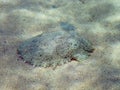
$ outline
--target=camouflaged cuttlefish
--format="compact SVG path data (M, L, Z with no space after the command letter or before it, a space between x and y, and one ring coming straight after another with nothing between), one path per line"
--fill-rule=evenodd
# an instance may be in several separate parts
M79 35L75 33L69 33L65 31L61 30L60 31L56 31L43 33L42 34L25 41L20 44L17 50L17 53L19 57L19 59L21 59L27 63L28 63L35 66L41 66L45 67L61 65L70 61L74 60L79 61L88 57L93 51L94 50L92 46L91 42L85 39Z

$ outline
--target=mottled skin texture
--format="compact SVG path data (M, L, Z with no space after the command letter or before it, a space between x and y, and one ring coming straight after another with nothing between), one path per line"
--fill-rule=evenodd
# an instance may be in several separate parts
M35 66L41 66L45 67L61 65L70 61L73 60L79 61L83 56L87 57L91 54L88 54L94 51L93 50L91 43L87 40L81 37L77 34L74 33L74 34L66 32L61 30L62 31L47 32L37 36L25 41L19 45L18 49L18 53L19 57L20 58L27 63L28 63Z

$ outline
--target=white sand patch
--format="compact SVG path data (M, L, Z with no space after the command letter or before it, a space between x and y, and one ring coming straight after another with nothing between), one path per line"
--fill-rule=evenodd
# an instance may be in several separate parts
M112 50L113 48L112 53L112 57L111 55L112 60L112 64L117 67L120 67L120 43L119 42L113 45L112 46Z
M0 5L15 5L19 4L20 0L0 0Z

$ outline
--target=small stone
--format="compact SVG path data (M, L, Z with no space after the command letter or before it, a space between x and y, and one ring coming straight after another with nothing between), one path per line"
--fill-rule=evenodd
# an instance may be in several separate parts
M71 24L67 22L60 22L60 25L63 30L70 31L74 31L76 28Z

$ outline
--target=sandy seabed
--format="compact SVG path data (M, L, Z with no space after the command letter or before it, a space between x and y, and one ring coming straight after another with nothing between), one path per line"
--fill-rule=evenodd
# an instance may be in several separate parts
M0 0L0 90L120 90L120 0ZM17 61L17 57L16 50L19 44L23 41L40 34L44 32L52 31L56 30L60 30L62 29L60 25L61 22L66 22L74 26L77 32L90 40L93 44L95 50L89 58L80 62L73 61L69 63L59 66L54 70L50 67L48 68L38 67L34 67L25 63L21 61Z

